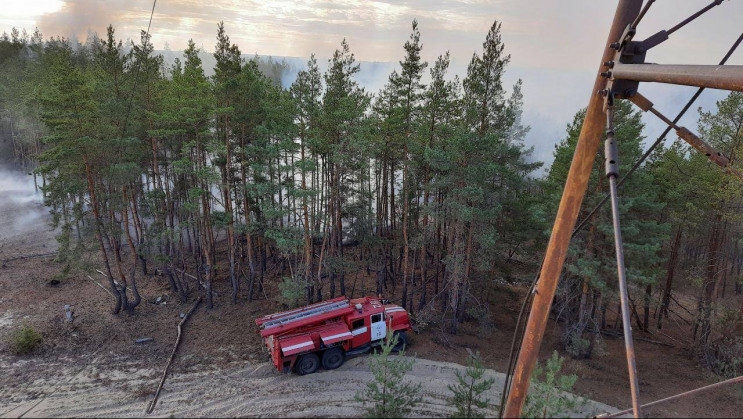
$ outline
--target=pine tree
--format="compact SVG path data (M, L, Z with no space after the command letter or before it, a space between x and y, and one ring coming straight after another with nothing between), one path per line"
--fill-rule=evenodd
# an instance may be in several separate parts
M231 303L236 304L239 290L239 282L236 271L236 261L235 218L232 193L234 180L233 159L233 137L235 136L231 122L231 118L234 113L234 98L241 68L240 50L236 45L231 43L224 27L224 22L220 22L218 26L217 39L214 55L216 62L214 80L215 96L217 100L216 116L215 120L217 137L221 137L222 149L217 163L221 166L221 182L222 196L227 227L229 268L229 277L232 287Z
M420 34L417 21L413 19L412 26L412 32L408 41L404 44L405 58L400 64L402 68L400 74L390 80L395 86L395 93L399 96L397 100L400 115L402 146L402 222L402 259L402 295L401 304L404 309L408 307L408 273L414 269L409 269L410 243L409 235L410 223L410 203L411 197L410 176L410 138L414 136L420 113L420 103L425 87L420 82L427 63L421 61L420 55L422 48L420 41Z
M423 308L426 304L428 279L427 246L434 234L434 229L441 224L434 219L434 223L430 223L431 216L435 214L435 210L431 202L433 197L439 194L432 180L439 174L429 162L428 157L431 152L439 147L446 137L455 132L453 127L458 121L460 112L459 93L460 88L458 79L451 81L445 80L450 63L449 52L439 57L430 71L431 81L424 95L420 127L420 147L422 152L418 153L418 164L422 173L421 187L423 191L421 237L420 261L421 265L421 293L419 305L419 310ZM439 266L441 257L434 257L435 267L434 294L438 294L439 280ZM434 240L436 254L440 255L443 250L439 244L440 240Z
M308 303L312 302L313 294L313 288L311 284L312 277L311 272L313 264L313 256L312 239L308 198L317 195L317 191L307 186L307 178L316 168L318 164L309 145L316 138L320 115L320 96L322 92L321 77L314 54L308 62L308 70L298 72L296 81L292 85L290 90L295 108L295 118L300 144L300 159L295 164L300 173L301 181L300 190L294 194L302 200L302 219L304 234L304 267L303 280Z
M605 312L604 307L617 297L615 252L613 240L613 230L609 209L605 208L591 219L588 226L573 239L566 264L568 280L562 288L558 301L564 301L563 313L566 318L566 331L563 342L569 353L578 358L591 356L598 333L605 320L599 317ZM653 174L645 168L640 168L627 182L620 193L620 213L628 281L633 285L643 288L655 284L660 273L662 260L661 247L668 239L670 226L662 217L664 205L658 198L660 192L653 180ZM614 128L619 151L620 175L627 172L632 165L642 155L643 127L639 111L634 110L629 102L617 101L614 113ZM555 158L543 189L553 191L553 196L549 203L553 212L563 184L585 112L580 110L568 128L568 137L556 146ZM606 194L607 183L604 171L604 158L601 150L595 161L581 215L585 217ZM590 324L593 330L590 336L583 336ZM638 324L642 325L642 319L634 316Z
M577 375L566 375L561 372L564 360L555 350L545 365L537 365L532 375L532 388L526 398L524 409L521 417L532 418L542 418L559 417L569 415L586 402L570 393L577 380Z
M468 365L464 374L457 370L455 371L458 383L453 385L449 384L448 389L454 394L450 401L457 408L457 412L454 417L472 418L483 417L487 415L479 410L487 408L489 400L481 398L483 394L491 388L495 381L494 378L483 378L485 373L485 369L482 364L479 353L474 355L470 354L468 358Z
M367 410L367 417L374 418L397 418L406 416L423 399L419 396L421 384L414 384L404 381L405 374L412 370L415 360L404 356L404 351L399 352L395 359L390 356L398 341L397 335L388 330L387 335L380 348L381 352L370 355L369 366L375 380L366 384L366 389L356 394L356 400L371 405Z
M705 272L697 317L693 330L693 335L696 345L706 353L710 353L709 348L712 332L713 314L722 286L721 281L727 277L727 259L725 255L732 222L737 218L738 209L741 201L740 180L734 178L731 173L724 174L716 167L708 167L708 173L712 171L710 188L705 189L708 199L712 199L714 203L708 216L712 221L712 227L709 231ZM724 99L717 102L717 113L700 111L699 134L716 150L729 158L731 164L739 166L739 157L743 150L743 95L739 92L732 92ZM705 160L703 155L695 154L696 160Z
M330 297L335 297L335 279L338 275L341 294L345 294L345 267L343 263L343 218L344 202L354 200L343 182L353 169L359 169L368 164L367 152L359 134L370 99L364 89L359 87L354 78L360 68L345 38L329 62L329 67L324 76L326 89L322 98L322 117L320 121L320 142L318 149L320 153L325 155L324 160L329 193L325 218L325 231L318 261L317 284L317 298L321 299L323 285L322 276L323 265L328 263L330 278Z

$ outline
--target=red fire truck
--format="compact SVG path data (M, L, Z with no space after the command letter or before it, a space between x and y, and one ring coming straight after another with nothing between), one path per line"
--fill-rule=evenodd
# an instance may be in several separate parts
M381 344L389 329L398 336L398 343L395 349L401 351L407 344L406 331L412 330L408 314L401 306L387 304L385 300L374 297L351 299L343 297L333 299L296 309L273 314L256 319L256 323L267 347L274 365L279 371L288 372L293 370L302 375L313 373L321 366L328 370L340 367L348 355L364 353Z

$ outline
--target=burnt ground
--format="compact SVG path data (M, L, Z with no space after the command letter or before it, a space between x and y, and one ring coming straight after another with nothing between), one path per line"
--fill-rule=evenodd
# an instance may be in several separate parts
M17 416L25 412L15 410L20 402L27 403L36 399L41 407L49 404L48 396L80 381L80 388L91 382L103 385L114 382L119 387L111 387L111 397L134 399L144 403L156 386L175 339L179 315L190 308L192 301L180 303L171 295L166 279L156 275L138 278L143 301L133 314L111 315L112 298L84 274L76 273L61 280L55 287L49 284L62 267L49 256L6 261L0 269L0 362L7 373L0 386L0 414ZM227 281L215 283L215 308L209 311L202 305L186 325L184 339L171 369L174 378L190 372L207 380L224 374L239 378L264 365L266 356L252 322L257 316L280 309L280 301L259 295L259 300L247 303L244 299L234 306L230 303ZM464 323L456 336L446 333L439 327L430 325L413 338L410 351L422 359L462 364L466 358L466 348L481 352L486 367L505 372L514 327L524 288L501 286L488 298L493 316L493 327L484 330L474 323ZM722 380L699 365L693 353L685 347L689 327L684 320L670 321L663 335L635 332L642 402L654 400ZM590 399L621 408L628 407L630 399L622 338L606 336L603 340L603 354L588 360L567 360L566 370L579 376L573 391ZM43 211L37 202L15 202L5 196L0 197L0 261L23 255L48 253L56 247L44 217L26 218L32 211ZM739 417L743 388L722 389L647 410L643 414L653 416L716 417ZM10 354L8 344L12 331L21 326L31 326L42 333L45 342L29 356L19 357ZM560 326L550 323L539 357L546 359L559 345ZM101 414L117 415L127 413L116 409L73 410L78 415ZM371 283L371 278L359 277L354 288L357 296ZM65 323L64 304L72 304L75 321L71 324ZM329 373L317 374L318 386L325 387ZM153 342L135 344L134 339L152 336ZM229 409L201 412L219 414L237 414ZM93 270L90 276L99 283L104 278ZM688 307L693 307L693 297L680 299ZM158 296L165 296L165 304L152 304ZM305 392L311 381L296 382ZM260 411L249 405L243 414ZM172 410L177 415L188 415L188 411ZM201 396L189 394L191 404ZM318 411L319 416L331 413Z

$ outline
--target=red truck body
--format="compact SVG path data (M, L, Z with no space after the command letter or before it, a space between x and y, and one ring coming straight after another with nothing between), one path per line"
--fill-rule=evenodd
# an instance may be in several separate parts
M321 363L327 369L334 369L341 365L347 355L366 352L380 344L386 336L388 330L398 334L402 343L407 344L405 332L412 329L408 314L402 307L384 303L382 299L374 297L350 299L343 296L307 306L264 316L255 320L276 370L287 372L294 370L301 374L313 373Z

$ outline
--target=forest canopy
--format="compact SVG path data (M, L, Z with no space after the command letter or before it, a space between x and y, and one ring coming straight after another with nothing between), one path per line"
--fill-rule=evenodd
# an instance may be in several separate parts
M495 288L529 281L542 256L585 113L579 109L554 151L554 161L543 176L524 141L522 81L507 87L502 81L511 59L501 38L499 22L494 22L463 75L450 75L447 50L430 64L420 58L425 39L415 20L408 39L401 43L399 65L379 92L368 92L358 81L360 67L347 40L341 40L322 73L314 54L290 85L282 85L284 64L255 57L246 59L220 22L213 51L214 68L204 69L200 50L193 41L171 65L157 53L145 31L139 40L122 42L111 25L104 37L93 36L84 44L15 31L0 38L0 148L12 163L34 173L59 232L59 260L66 274L82 268L82 254L98 252L114 301L113 312L133 311L142 300L136 282L154 271L165 276L172 291L184 301L198 293L213 307L214 283L229 283L231 303L266 299L273 291L289 306L355 293L358 275L373 278L374 287L362 291L395 300L421 320L438 315L452 334L464 320L492 322L488 306ZM659 330L668 318L674 287L692 288L700 297L691 334L698 346L707 347L741 339L713 333L715 306L729 288L741 294L740 219L740 184L682 144L670 141L652 154L622 189L620 209L634 321L645 331L653 317ZM611 219L606 209L599 212L573 240L554 307L555 318L564 326L564 346L574 357L591 357L603 330L617 323L605 313L618 300ZM698 132L736 165L743 135L743 94L732 93L711 112L701 112ZM619 101L614 121L622 174L642 155L644 136L640 111ZM580 219L604 196L607 185L601 154L596 159Z

